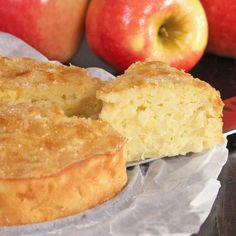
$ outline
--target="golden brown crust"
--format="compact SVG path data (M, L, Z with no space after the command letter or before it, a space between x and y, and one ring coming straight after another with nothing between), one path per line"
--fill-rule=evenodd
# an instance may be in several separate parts
M72 83L76 85L81 85L87 83L88 80L96 81L97 83L101 82L97 79L93 79L88 76L86 69L74 66L66 66L56 63L46 62L42 62L34 59L28 58L22 58L14 57L10 58L6 57L0 57L0 85L6 88L12 89L19 88L24 88L42 86L46 87L56 83L67 84L68 82Z
M85 117L96 117L101 108L101 102L96 99L95 94L97 89L104 85L100 79L90 77L85 69L73 66L66 66L59 64L43 62L28 58L14 58L0 57L0 97L1 101L13 101L17 103L41 101L51 101L64 110L67 115L77 115Z
M66 117L61 109L53 105L42 103L28 103L18 104L4 103L0 105L0 160L0 225L14 225L40 222L70 215L95 206L100 203L112 197L120 191L124 186L127 180L124 154L123 150L126 140L120 134L115 131L105 122L82 118L72 117Z
M15 179L7 180L0 179L0 226L35 223L59 218L78 213L82 211L95 206L111 198L121 191L127 180L125 165L125 161L122 149L111 155L105 154L91 157L71 165L54 175L38 178Z
M114 80L109 82L105 86L101 87L97 93L98 97L103 94L118 92L128 89L134 88L151 87L155 87L162 83L167 83L176 84L174 83L193 84L199 87L205 87L208 89L212 87L207 83L198 79L194 78L189 74L168 65L162 62L156 61L147 61L145 62L137 62L133 64L127 69L123 75L119 76Z
M0 104L0 150L1 154L0 159L1 166L0 173L0 178L7 179L37 177L48 176L54 174L75 162L94 156L104 154L111 155L121 149L125 142L125 139L111 128L108 124L103 121L72 117L66 117L60 109L54 105L46 105L26 104L26 103L14 105L8 103Z

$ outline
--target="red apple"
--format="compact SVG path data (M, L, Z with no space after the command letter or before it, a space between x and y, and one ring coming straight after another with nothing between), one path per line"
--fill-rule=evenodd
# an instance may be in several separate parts
M209 39L207 47L207 50L211 52L219 55L231 57L236 58L236 0L229 0L225 1L221 0L200 0L205 10L207 16L209 27Z
M206 17L201 4L198 0L141 0L137 1L131 0L92 0L88 9L86 20L86 34L89 46L96 54L107 62L113 67L121 71L125 70L128 66L136 61L142 61L147 59L164 61L170 65L188 71L196 64L203 54L207 41L208 31Z
M45 55L50 59L62 61L63 62L69 59L76 51L80 43L81 39L88 2L88 0L68 0L66 1L60 0L0 0L0 31L8 32L22 39Z

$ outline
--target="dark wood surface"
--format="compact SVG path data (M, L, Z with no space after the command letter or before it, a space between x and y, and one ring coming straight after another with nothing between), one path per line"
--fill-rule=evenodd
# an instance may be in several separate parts
M221 187L210 214L202 226L198 234L193 235L196 236L236 236L236 136L235 134L228 137L228 141L229 157L227 162L222 170L220 175L218 179L221 183ZM214 87L221 92L222 99L228 98L232 96L236 96L236 60L206 54L201 60L191 73L195 76L210 83Z

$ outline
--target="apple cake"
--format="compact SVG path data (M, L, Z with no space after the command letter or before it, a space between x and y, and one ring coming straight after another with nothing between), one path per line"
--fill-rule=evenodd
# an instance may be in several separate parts
M124 152L123 151L126 140L107 123L100 120L96 120L65 116L63 111L58 107L47 102L23 103L14 104L9 102L5 102L0 104L0 215L0 226L6 226L41 222L58 218L74 214L95 206L111 198L121 191L125 185L127 180Z
M128 162L154 157L174 156L191 152L200 152L213 146L223 141L222 128L222 112L223 104L219 93L207 83L198 79L193 78L191 75L160 62L155 62L147 61L142 63L138 62L130 66L123 75L119 76L114 80L108 83L97 91L97 98L102 100L103 104L99 118L111 124L114 128L128 139L126 147L127 157Z
M0 101L13 101L16 103L42 101L51 101L63 109L66 115L77 115L83 117L97 117L97 115L100 111L101 107L101 102L96 99L96 90L102 86L103 82L98 79L90 77L85 69L73 66L66 66L59 64L38 61L34 59L24 58L14 58L0 57Z

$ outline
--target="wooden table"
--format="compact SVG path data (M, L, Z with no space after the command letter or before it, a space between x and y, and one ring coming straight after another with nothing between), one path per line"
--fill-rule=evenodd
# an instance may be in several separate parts
M202 226L198 234L194 236L232 236L236 235L236 136L235 134L228 137L228 142L229 156L228 160L223 169L219 177L221 183L221 187L218 194L217 198L213 206L210 214L207 219ZM201 60L191 73L195 76L199 78L208 82L218 90L220 91L223 99L228 98L232 96L236 96L236 60L232 59L228 59L211 55L207 53Z

